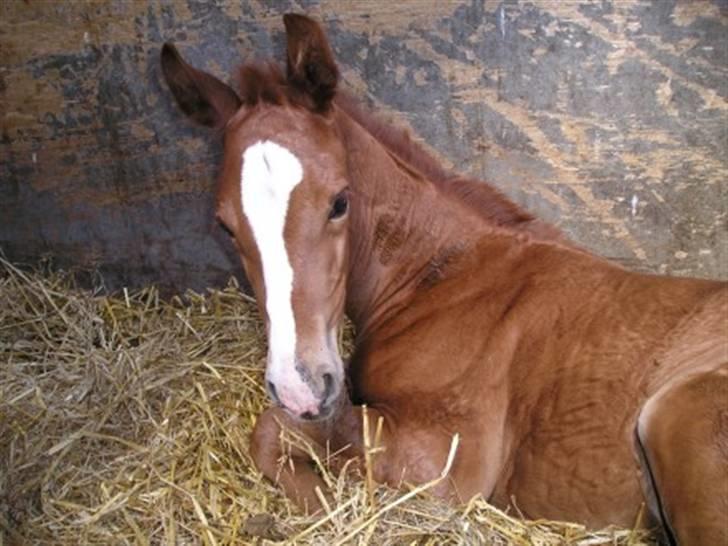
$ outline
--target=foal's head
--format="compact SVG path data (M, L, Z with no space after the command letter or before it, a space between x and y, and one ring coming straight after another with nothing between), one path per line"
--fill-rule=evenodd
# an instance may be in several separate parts
M245 66L241 71L239 94L217 79L188 65L171 44L164 45L161 59L164 76L181 109L197 123L224 131L224 157L218 193L217 219L230 234L238 250L266 322L269 346L265 381L270 397L297 417L308 419L322 418L331 414L344 386L344 371L337 347L337 329L343 315L346 282L348 211L346 157L335 126L332 101L339 76L331 52L319 25L304 16L286 15L284 19L288 38L287 69L285 76L273 66Z

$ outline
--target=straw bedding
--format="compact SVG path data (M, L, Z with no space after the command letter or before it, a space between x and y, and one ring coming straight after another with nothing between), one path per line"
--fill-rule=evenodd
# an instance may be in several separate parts
M590 533L579 525L546 521L526 522L475 499L465 506L453 507L428 497L427 486L395 490L371 485L349 467L339 475L331 475L322 460L320 472L333 488L335 499L324 516L312 517L300 513L253 466L248 453L248 438L257 416L268 404L261 383L265 352L264 333L254 303L232 283L227 289L162 300L153 287L109 298L76 288L70 275L21 271L0 258L0 544L259 544L282 541L298 544L533 544L546 545L651 544L649 536L637 531L611 529ZM301 442L290 434L282 442ZM350 331L342 342L349 347Z

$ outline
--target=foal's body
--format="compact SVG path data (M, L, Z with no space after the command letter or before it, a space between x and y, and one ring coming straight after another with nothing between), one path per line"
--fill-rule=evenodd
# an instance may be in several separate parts
M721 429L704 431L692 446L683 446L684 438L676 434L665 448L668 467L657 479L694 481L687 471L705 449L710 460L726 463L728 435L728 351L726 346L727 288L722 282L654 276L630 272L565 243L554 231L529 219L494 225L466 199L451 193L406 164L339 106L335 116L345 144L355 208L352 213L346 310L359 332L349 371L354 403L366 403L371 423L383 417L385 453L374 457L375 479L395 485L403 481L422 483L436 478L445 463L453 434L460 433L460 448L448 480L439 486L436 493L464 501L479 493L500 507L514 503L528 517L566 518L594 526L634 524L651 483L641 463L636 431L642 408L662 389L674 388L693 377L715 372L716 399L724 402L709 418ZM325 426L291 421L277 408L268 413L306 431L312 438L336 451L350 444L348 455L362 455L360 418L356 407L339 413ZM676 511L701 509L718 524L726 513L728 470L724 465L701 484L688 506L676 506ZM263 417L255 439L256 458L269 476L278 476L278 424ZM286 490L301 502L318 505L312 488L324 485L307 467L304 458ZM691 450L688 461L669 463L670 450ZM669 411L697 417L694 407L683 402ZM644 417L643 432L660 426L658 415Z
M281 406L261 414L252 441L252 456L261 470L301 504L318 505L315 487L325 488L305 453L293 452L294 470L280 466L280 424L303 430L320 446L344 450L343 457L363 455L361 405L366 402L371 423L382 417L384 452L374 456L374 479L394 485L430 481L442 471L453 434L462 438L451 473L435 490L440 495L464 501L479 493L500 507L514 503L526 516L572 519L593 526L633 524L644 501L682 544L719 544L728 540L728 356L726 330L728 291L724 283L633 274L568 244L555 229L531 217L487 185L449 177L419 148L355 108L345 96L333 101L337 74L325 37L316 24L304 17L288 16L288 78L271 68L243 70L241 99L231 89L186 65L171 47L162 52L165 75L184 111L205 125L225 127L225 160L221 175L218 214L235 239L270 332L274 314L261 246L244 193L247 150L274 150L255 168L275 178L275 157L300 161L301 179L285 197L283 240L293 278L290 301L296 337L291 359L269 354L268 389ZM343 389L343 368L331 340L344 304L358 331L356 349L348 368L349 392Z
M565 517L597 526L609 523L633 524L643 498L633 435L641 408L654 392L679 375L713 367L725 353L724 332L704 330L703 317L728 312L713 299L721 288L712 283L647 278L626 272L584 254L550 243L519 243L507 235L478 244L457 277L417 293L401 308L391 310L393 318L367 337L364 349L356 352L351 366L357 398L384 415L388 433L382 478L396 484L405 468L409 481L420 482L435 478L444 463L452 434L461 433L461 449L452 473L452 489L463 501L480 492L500 507L514 499L522 512L532 517ZM674 355L665 341L682 329L692 332L690 343L705 341L704 354ZM468 279L490 276L504 280L474 289Z
M367 213L377 217L372 233L363 233L359 226L351 232L352 247L364 250L350 265L347 312L360 332L350 366L354 400L368 404L370 416L384 417L386 452L376 465L379 480L397 484L403 478L415 483L434 479L444 466L453 433L460 433L462 441L449 481L439 492L466 500L479 492L501 507L514 500L523 513L533 517L564 517L594 525L634 523L643 499L634 433L641 408L660 388L727 364L726 326L728 290L719 282L635 274L557 240L486 223L479 213L453 195L448 201L412 168L376 155L390 153L342 110L337 113L345 130L353 191Z

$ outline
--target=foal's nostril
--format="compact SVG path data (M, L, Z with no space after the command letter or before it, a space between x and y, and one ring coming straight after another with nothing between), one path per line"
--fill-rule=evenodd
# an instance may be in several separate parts
M271 381L266 381L266 385L268 393L270 397L276 404L280 405L280 401L277 394L275 386Z
M328 373L324 373L322 377L324 385L324 390L322 398L323 402L327 402L329 397L332 393L334 385L334 380L332 374Z

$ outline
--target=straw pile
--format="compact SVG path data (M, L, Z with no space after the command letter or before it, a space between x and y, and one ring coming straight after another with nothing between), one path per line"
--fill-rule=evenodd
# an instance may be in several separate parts
M301 514L253 466L248 453L248 438L257 416L268 404L261 383L265 351L264 333L254 303L232 284L224 290L162 300L153 288L106 298L76 288L70 275L23 273L0 258L0 544L260 544L282 541L298 544L531 544L548 545L649 544L649 537L639 532L613 529L592 533L575 524L521 521L477 499L462 507L452 507L428 497L426 488L394 490L379 487L370 495L363 480L352 471L332 476L324 466L320 471L335 491L335 503L325 516L311 517Z

